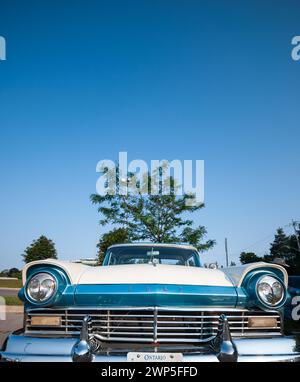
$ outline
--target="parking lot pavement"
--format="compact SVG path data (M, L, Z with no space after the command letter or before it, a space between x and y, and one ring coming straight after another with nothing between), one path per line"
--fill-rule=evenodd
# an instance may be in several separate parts
M0 296L17 296L18 294L19 289L15 288L0 288Z
M11 332L16 330L22 328L23 324L23 313L19 312L15 313L7 313L6 315L6 319L4 320L0 320L0 347L1 349L3 343L6 338Z

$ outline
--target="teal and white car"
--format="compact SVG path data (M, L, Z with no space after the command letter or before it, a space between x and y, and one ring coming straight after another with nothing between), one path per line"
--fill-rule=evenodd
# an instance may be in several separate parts
M10 335L1 352L2 360L17 361L222 361L295 361L300 359L300 347L296 336L284 336L283 319L284 306L288 303L289 297L287 290L288 277L284 268L274 264L259 263L221 269L209 269L201 266L199 253L192 246L168 244L138 243L111 246L107 251L103 265L93 267L86 265L48 259L27 264L23 271L24 286L19 295L24 302L25 312L24 328Z

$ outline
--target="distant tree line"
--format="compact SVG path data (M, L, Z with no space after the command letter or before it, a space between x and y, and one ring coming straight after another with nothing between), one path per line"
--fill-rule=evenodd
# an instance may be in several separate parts
M240 255L240 263L245 264L262 261L271 263L280 259L287 265L287 270L290 275L300 275L300 252L299 248L300 232L300 223L297 226L295 234L287 235L282 228L278 228L275 235L272 243L270 243L270 248L269 252L262 256L258 256L255 252L242 252ZM38 239L34 240L24 251L22 255L24 262L26 263L38 260L49 259L47 258L57 259L57 253L54 242L42 234ZM133 242L134 240L127 226L112 229L108 232L102 235L97 245L98 251L98 258L99 264L102 264L105 252L109 246L116 244ZM210 240L203 244L199 244L206 232L204 226L197 229L190 231L192 236L189 242L192 244L197 244L198 250L203 251L213 246L214 242ZM4 277L21 278L21 271L16 268L11 268L0 271L0 277ZM175 218L178 212L181 213L181 204L179 207L176 202L173 206L169 205L168 208L173 208L177 211L173 217ZM115 213L113 204L106 210L109 215L112 214L112 220L114 220ZM189 227L189 223L178 218L179 225ZM155 219L151 221L151 229L159 222ZM205 267L210 267L214 264L217 269L219 266L217 262L213 264L204 264ZM129 208L127 204L120 206L118 204L118 208ZM230 266L236 266L235 262L231 262ZM154 213L156 201L152 207ZM146 211L149 218L150 211ZM97 199L93 202L98 203ZM103 214L102 208L100 209Z
M21 279L22 275L22 271L17 268L12 268L8 269L4 269L4 270L0 272L0 277L16 278Z

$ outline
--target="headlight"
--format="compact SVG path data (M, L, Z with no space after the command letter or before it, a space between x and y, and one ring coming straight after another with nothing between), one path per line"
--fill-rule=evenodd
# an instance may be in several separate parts
M285 289L282 283L275 278L271 276L262 276L264 277L260 278L257 284L257 292L258 296L262 302L270 306L275 306L279 304L283 299L285 294Z
M27 293L29 297L33 300L37 302L43 302L47 300L52 297L55 292L57 287L57 283L54 277L47 273L39 273L32 277L28 284L27 289Z

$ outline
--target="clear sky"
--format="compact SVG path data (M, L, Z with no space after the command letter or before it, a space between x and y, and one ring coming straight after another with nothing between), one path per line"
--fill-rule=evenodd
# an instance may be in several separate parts
M127 151L130 159L204 159L206 174L206 208L194 219L207 227L209 238L217 239L217 246L203 257L205 261L224 261L224 237L228 238L230 259L236 261L241 250L248 248L262 254L267 250L276 228L300 218L299 199L300 180L299 173L300 155L299 150L300 62L291 60L291 38L300 34L300 1L197 1L151 0L130 1L54 0L34 1L0 0L0 35L7 39L7 61L0 61L0 172L1 176L0 221L0 269L22 265L20 254L39 235L44 234L54 240L61 260L95 256L100 230L95 206L90 204L89 195L94 192L97 178L96 163L103 158L115 159L120 151Z

